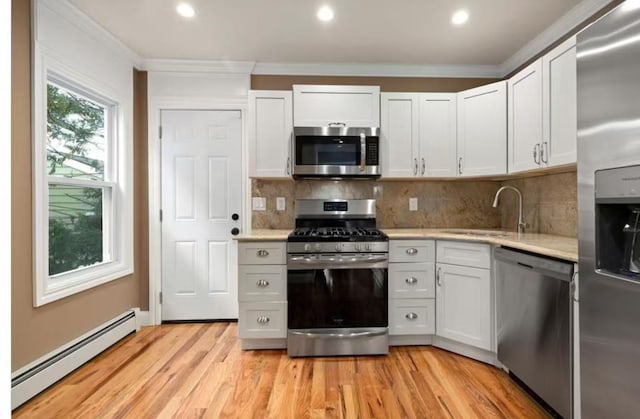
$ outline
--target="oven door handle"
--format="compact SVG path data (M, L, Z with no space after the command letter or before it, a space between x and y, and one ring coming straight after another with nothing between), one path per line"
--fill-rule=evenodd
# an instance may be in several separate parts
M344 257L336 257L314 258L307 256L293 256L289 255L287 261L287 268L290 270L327 269L365 269L388 268L388 255L375 255L362 257L362 256L346 258Z
M354 332L342 333L328 332L313 332L301 331L289 330L288 333L294 335L302 336L310 338L317 338L321 339L334 338L344 338L367 337L380 336L388 334L388 330L385 329L381 330L370 331Z

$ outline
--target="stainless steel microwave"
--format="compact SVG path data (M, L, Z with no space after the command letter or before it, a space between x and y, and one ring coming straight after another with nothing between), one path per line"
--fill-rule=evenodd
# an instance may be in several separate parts
M379 128L333 127L295 127L294 131L292 153L293 151L293 169L292 173L294 178L375 178L381 175L379 160Z

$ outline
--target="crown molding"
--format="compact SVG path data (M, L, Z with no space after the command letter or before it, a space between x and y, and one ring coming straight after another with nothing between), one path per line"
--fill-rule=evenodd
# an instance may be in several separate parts
M171 59L147 59L143 61L142 69L147 71L164 72L189 72L204 73L227 74L239 74L250 75L256 63L252 61L237 61L215 60L193 60Z
M609 4L613 0L583 0L547 28L518 51L502 63L499 67L501 71L501 77L507 75L532 58L556 41Z
M36 7L45 6L72 24L84 31L87 35L91 36L116 53L120 56L131 62L134 67L139 68L142 66L143 58L91 18L79 9L68 0L33 0L33 3Z
M303 63L287 63L257 62L252 73L256 75L270 75L343 76L404 77L428 77L489 78L502 77L500 66L488 65L415 65L393 64L353 64Z

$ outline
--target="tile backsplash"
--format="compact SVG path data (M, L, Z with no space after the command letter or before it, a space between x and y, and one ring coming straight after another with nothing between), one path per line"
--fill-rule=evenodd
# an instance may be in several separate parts
M499 187L499 183L490 181L445 181L422 182L400 181L365 181L357 180L327 181L305 180L294 181L288 180L264 180L252 179L252 197L267 197L267 211L253 211L253 228L288 229L294 227L295 199L308 198L376 199L378 226L382 228L409 228L413 227L432 228L499 228L501 224L501 212L491 207L494 194ZM286 197L286 211L276 211L276 197ZM409 211L409 200L412 196L418 199L418 211Z
M492 206L493 198L499 187L509 184L520 188L523 193L525 218L530 225L527 231L573 237L577 237L577 196L576 171L565 173L502 181L380 181L344 180L340 181L252 179L252 197L266 197L266 211L253 211L253 229L289 229L294 228L295 198L332 198L353 199L376 198L378 226L382 228L470 228L515 230L517 218L517 199L513 192L506 191L501 195L500 204L496 210ZM276 197L285 197L287 208L283 211L276 211ZM418 199L418 211L409 211L409 200L412 196Z

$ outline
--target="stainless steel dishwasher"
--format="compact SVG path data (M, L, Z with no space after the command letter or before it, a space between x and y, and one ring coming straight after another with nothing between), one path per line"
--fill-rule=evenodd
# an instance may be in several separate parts
M506 248L496 248L494 254L496 263L497 293L497 351L499 361L509 369L509 373L522 383L559 414L567 419L572 417L572 334L572 312L571 285L574 264Z

